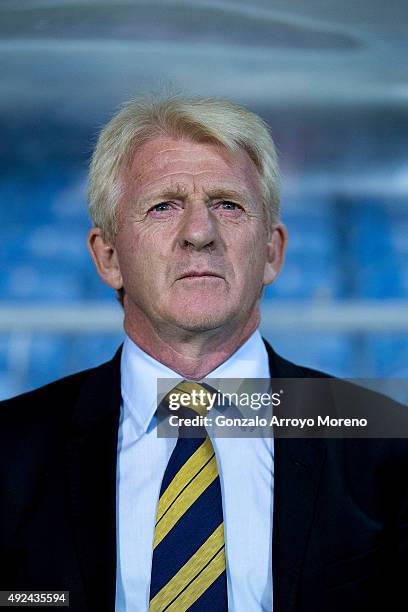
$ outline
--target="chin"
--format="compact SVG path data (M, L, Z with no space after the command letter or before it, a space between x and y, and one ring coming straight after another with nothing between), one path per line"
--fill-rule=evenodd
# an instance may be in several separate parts
M226 313L225 311L221 313L219 310L215 311L190 311L186 309L182 313L183 315L181 319L179 316L174 319L177 326L187 331L193 331L200 332L214 330L223 326L228 323L234 318L231 312Z

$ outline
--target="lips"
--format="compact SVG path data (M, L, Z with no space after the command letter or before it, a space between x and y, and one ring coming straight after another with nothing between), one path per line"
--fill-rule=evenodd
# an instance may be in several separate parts
M184 273L181 277L180 275L179 280L185 278L195 278L210 277L221 278L223 277L219 274L212 271L208 271L204 270L206 271L191 271Z

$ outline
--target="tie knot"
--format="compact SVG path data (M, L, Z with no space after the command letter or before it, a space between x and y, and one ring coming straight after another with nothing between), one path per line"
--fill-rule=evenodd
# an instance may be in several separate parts
M165 396L164 400L167 406L170 411L176 411L192 415L191 411L200 416L206 416L211 408L214 406L214 396L217 392L209 386L195 382L181 381Z
M169 422L171 425L171 416L176 416L178 425L178 437L189 437L199 438L206 437L207 433L205 428L207 415L215 403L217 391L208 385L184 380L180 382L167 393L160 404L158 412L159 422ZM166 425L162 431L169 431Z

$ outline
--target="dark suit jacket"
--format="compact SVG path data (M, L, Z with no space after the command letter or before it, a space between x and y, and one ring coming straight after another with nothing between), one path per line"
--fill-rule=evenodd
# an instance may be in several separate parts
M0 404L0 590L70 590L72 612L106 612L114 610L116 558L116 462L120 399L120 354L119 350L113 360L93 369L79 373ZM275 612L349 612L406 610L407 603L401 598L408 575L407 492L408 467L406 442L402 440L275 439L273 534L273 583ZM295 365L281 358L267 345L272 377L317 377L319 373Z

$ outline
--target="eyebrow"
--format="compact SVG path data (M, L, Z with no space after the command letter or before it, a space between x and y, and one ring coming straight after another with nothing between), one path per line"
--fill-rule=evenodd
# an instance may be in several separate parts
M220 188L212 190L206 191L207 196L211 199L217 199L215 198L224 199L243 200L247 203L250 203L251 199L249 195L246 191L239 191L227 187L223 188Z
M188 196L188 191L182 186L177 185L173 187L155 192L153 192L140 200L138 201L141 206L150 204L152 200L170 200L174 199L185 200ZM252 199L248 193L244 190L240 191L226 187L221 187L219 188L210 189L204 192L209 199L231 199L245 202L245 203L250 204Z
M152 200L162 200L181 199L185 199L187 196L187 190L181 186L177 185L176 186L150 193L145 197L140 199L138 203L142 205L146 205L150 204Z

